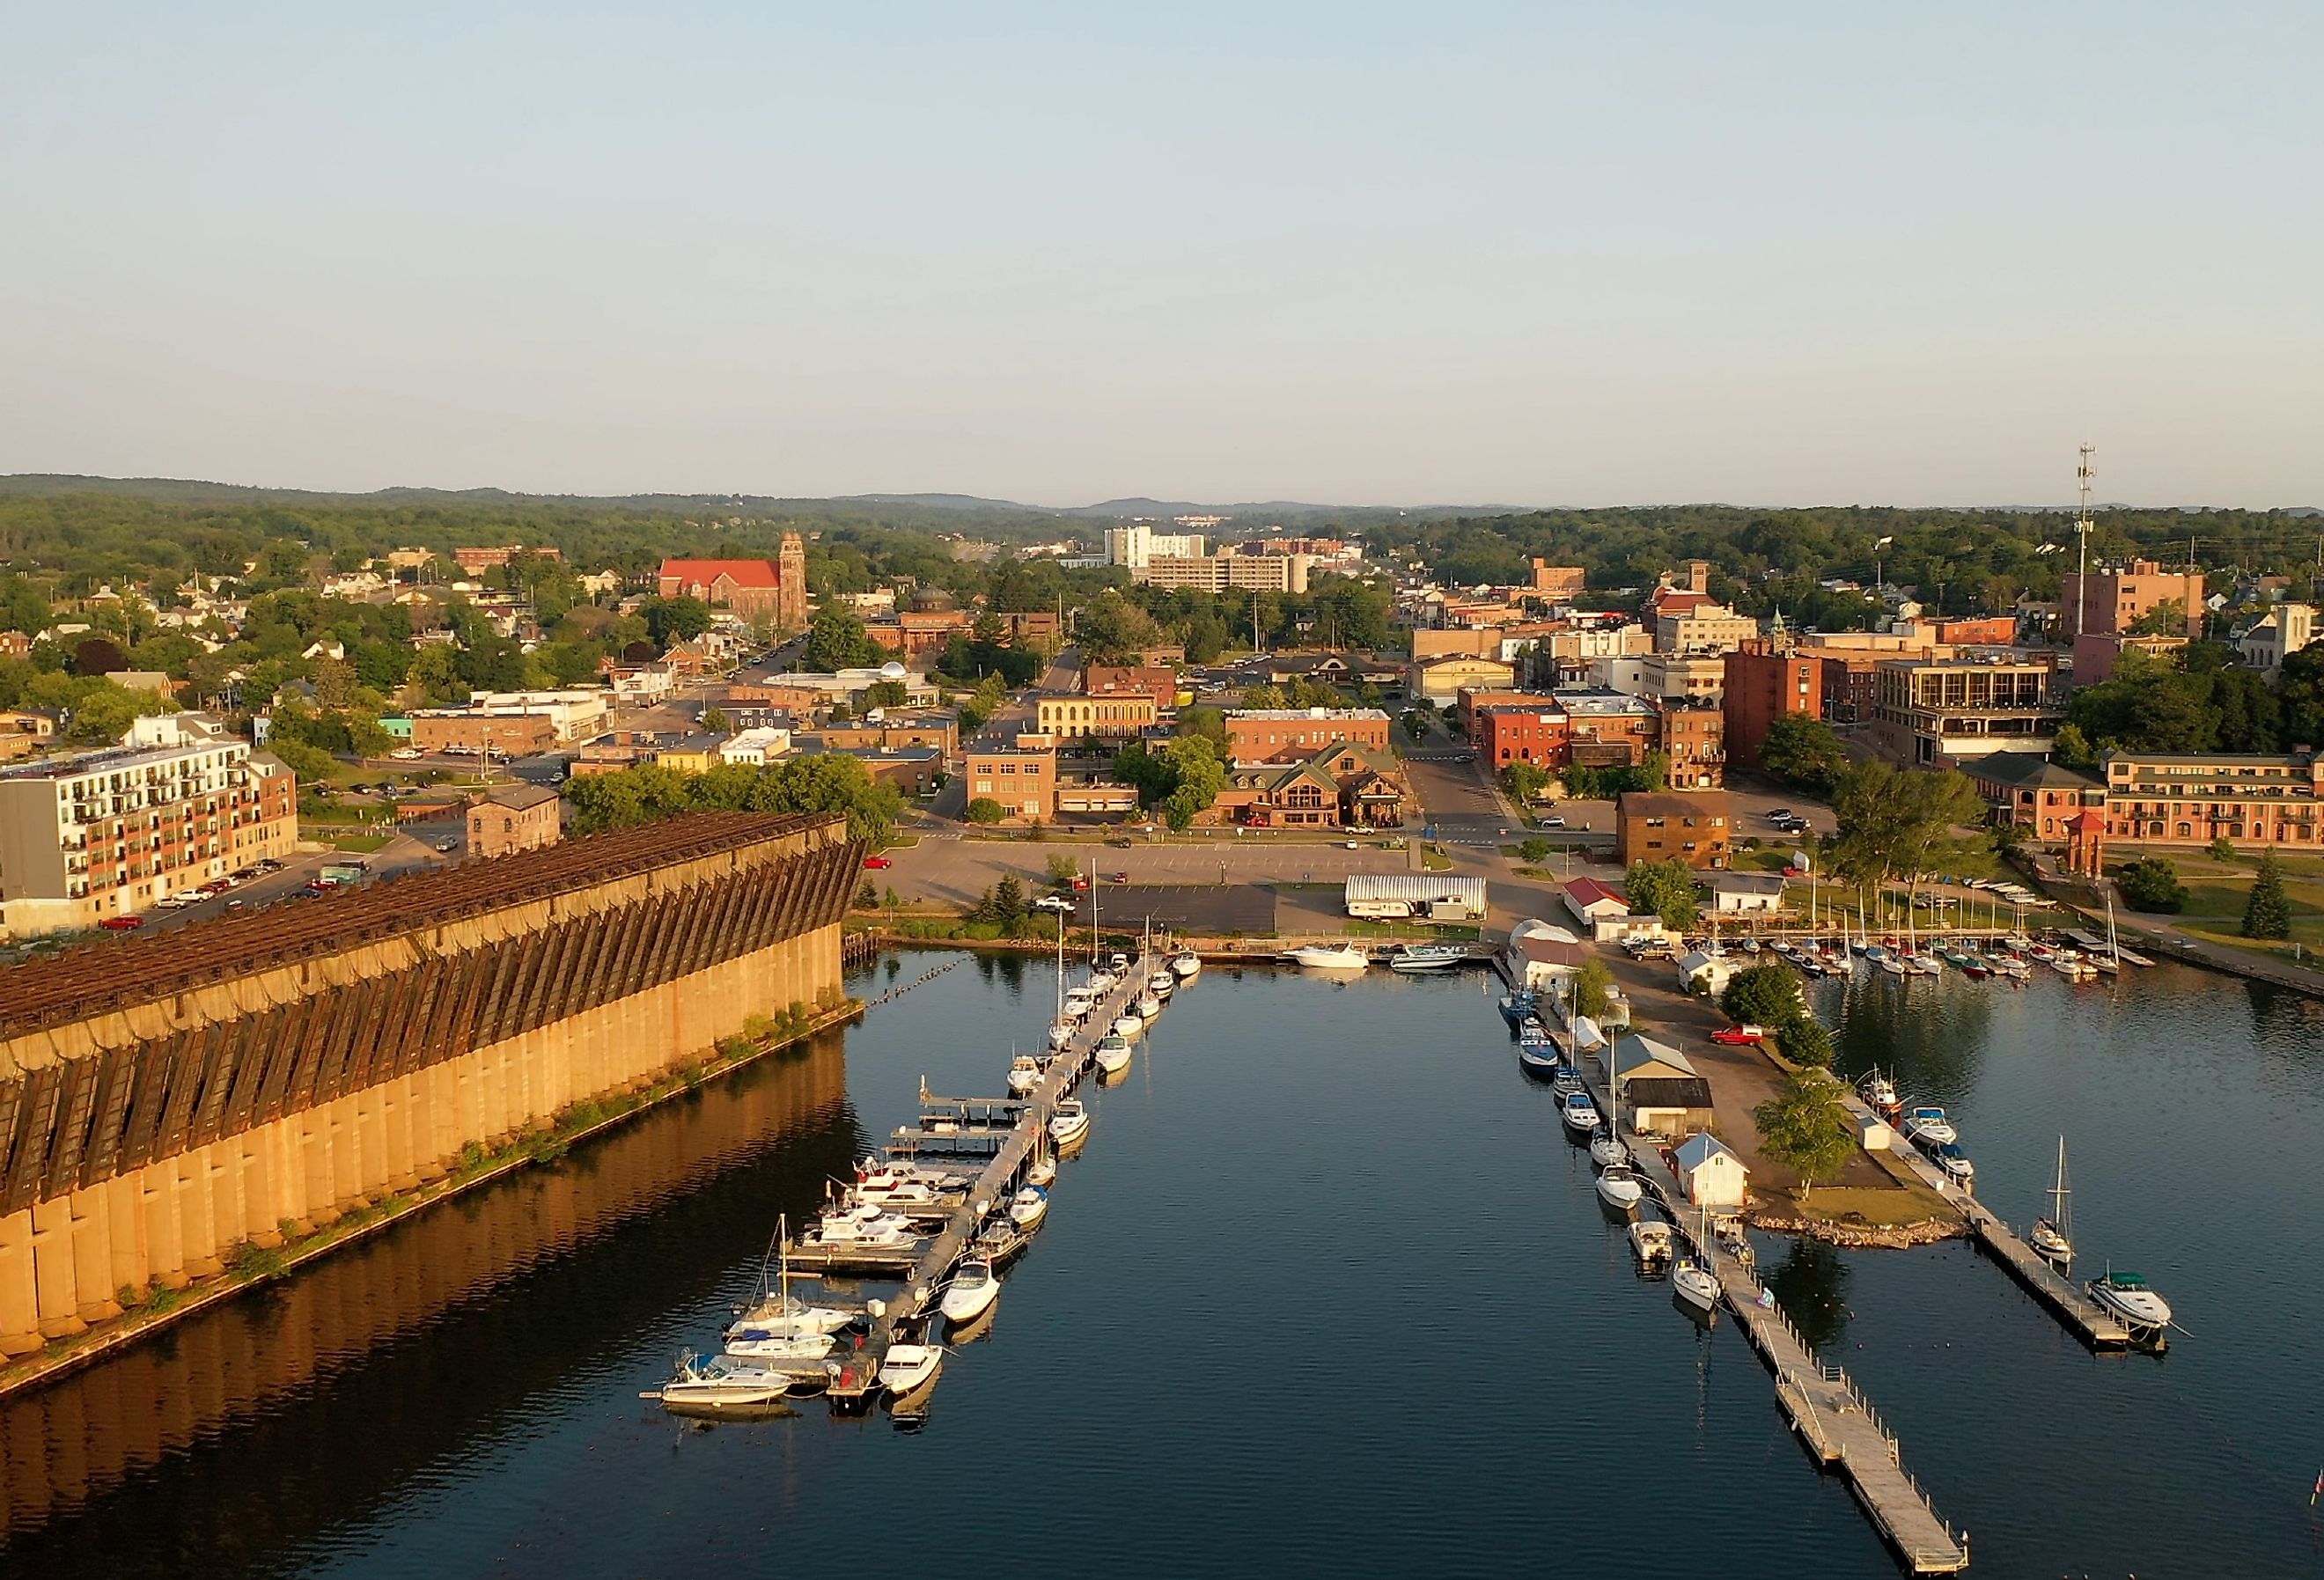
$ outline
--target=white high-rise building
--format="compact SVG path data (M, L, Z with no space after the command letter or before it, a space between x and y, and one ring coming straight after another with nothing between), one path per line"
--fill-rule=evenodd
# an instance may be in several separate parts
M1106 563L1143 571L1155 558L1179 559L1203 559L1206 541L1201 533L1156 533L1148 523L1135 522L1105 531Z

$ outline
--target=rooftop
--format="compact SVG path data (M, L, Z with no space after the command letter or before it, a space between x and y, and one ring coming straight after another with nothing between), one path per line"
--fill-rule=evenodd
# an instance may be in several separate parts
M180 745L144 747L112 747L54 756L0 770L0 781L52 781L100 772L107 773L167 763L201 753L247 744L234 736Z
M1289 722L1313 720L1378 719L1385 723L1389 716L1383 710L1375 708L1333 708L1314 707L1303 709L1240 709L1228 711L1226 717L1230 720L1250 720L1268 722Z

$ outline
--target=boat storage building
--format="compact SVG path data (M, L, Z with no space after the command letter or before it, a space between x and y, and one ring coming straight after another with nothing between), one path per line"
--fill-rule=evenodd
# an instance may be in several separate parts
M1487 914L1486 881L1480 877L1466 877L1438 873L1361 873L1350 875L1345 882L1344 908L1353 917L1416 917L1432 920L1465 922L1482 920Z

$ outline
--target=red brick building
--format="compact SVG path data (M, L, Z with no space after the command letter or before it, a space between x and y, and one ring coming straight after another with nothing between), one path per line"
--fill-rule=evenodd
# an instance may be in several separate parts
M1385 751L1389 745L1390 718L1383 710L1361 708L1333 708L1236 710L1226 714L1225 724L1230 759L1237 763L1303 759L1330 745L1349 742Z
M1091 665L1084 671L1083 690L1089 697L1106 697L1139 692L1154 698L1157 711L1167 712L1176 706L1178 686L1176 671L1168 666Z
M1526 705L1496 704L1476 708L1471 737L1486 763L1495 770L1520 761L1555 772L1569 762L1572 735L1570 716L1550 698L1540 698Z
M746 617L768 615L788 629L804 629L807 623L806 565L803 544L798 533L784 534L779 561L761 559L665 559L659 569L658 591L663 598L692 596Z
M1725 750L1732 759L1756 770L1759 765L1759 749L1775 720L1791 713L1820 719L1823 715L1823 661L1798 649L1778 648L1771 642L1755 638L1724 655L1725 671L1724 716Z

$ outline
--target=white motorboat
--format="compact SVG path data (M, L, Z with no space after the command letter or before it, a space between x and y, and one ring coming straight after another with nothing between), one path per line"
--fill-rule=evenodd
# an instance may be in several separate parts
M1334 945L1310 945L1288 952L1285 957L1304 968L1362 971L1369 966L1369 958L1362 950L1349 941Z
M1560 1103L1561 1118L1568 1130L1579 1135L1588 1135L1596 1132L1603 1123L1603 1117L1586 1090L1577 1090L1564 1095Z
M1900 1098L1893 1078L1876 1067L1858 1080L1857 1089L1865 1103L1877 1111L1889 1112L1898 1108Z
M1918 950L1909 957L1909 965L1912 970L1919 975L1935 976L1941 975L1946 968L1939 956L1926 950Z
M1134 1013L1120 1016L1111 1022L1111 1034L1126 1040L1140 1035L1145 1028L1145 1021Z
M1128 1041L1120 1036L1110 1034L1100 1040L1094 1051L1095 1061L1102 1071L1107 1075L1120 1074L1131 1063L1132 1054Z
M724 1356L703 1359L688 1354L680 1357L675 1372L655 1395L670 1413L697 1418L743 1417L766 1414L778 1406L795 1381L788 1373Z
M1913 1108L1904 1116L1903 1126L1906 1138L1919 1144L1941 1146L1959 1142L1959 1132L1941 1106L1923 1105Z
M1680 1260L1673 1271L1672 1282L1674 1292L1686 1305L1708 1317L1714 1313L1722 1291L1719 1278L1710 1268L1690 1258Z
M1140 994L1134 1006L1135 1013L1141 1021L1149 1022L1161 1013L1163 1006L1161 999L1150 992Z
M906 1250L918 1243L922 1236L914 1232L908 1221L899 1215L879 1213L868 1220L857 1217L853 1212L827 1215L801 1239L802 1248L820 1250Z
M1027 1169L1026 1178L1028 1183L1045 1188L1055 1182L1058 1171L1056 1157L1046 1153L1033 1160Z
M1593 1162L1603 1169L1629 1164L1632 1156L1629 1148L1609 1128L1593 1136L1589 1150Z
M1069 1099L1057 1104L1049 1121L1048 1127L1051 1139L1061 1148L1075 1145L1086 1138L1091 1124L1091 1118L1086 1106L1078 1100Z
M1049 1025L1047 1035L1048 1045L1054 1050L1062 1050L1070 1041L1076 1028L1073 1022L1061 1019Z
M1130 957L1120 950L1110 953L1109 961L1109 970L1118 980L1120 975L1126 971L1130 964Z
M1120 984L1120 976L1110 971L1099 970L1093 973L1088 984L1093 998L1102 998Z
M1008 1087L1011 1095L1021 1097L1030 1093L1038 1084L1042 1076L1042 1067L1038 1060L1029 1056L1020 1055L1013 1058L1007 1079Z
M1001 1281L990 1261L973 1259L960 1262L942 1298L939 1309L949 1326L957 1326L969 1324L991 1310L997 1299Z
M2155 1335L2172 1323L2172 1310L2138 1273L2108 1271L2105 1276L2090 1280L2086 1287L2093 1298L2122 1320L2138 1336Z
M1388 962L1391 970L1406 973L1419 973L1443 970L1461 965L1469 958L1467 948L1458 945L1445 944L1408 944L1397 950Z
M1090 988L1084 986L1076 986L1066 993L1063 1003L1063 1019L1077 1022L1090 1013L1100 995Z
M1151 973L1147 981L1147 992L1166 1003L1176 991L1178 980L1167 968Z
M1191 951L1185 951L1171 959L1169 969L1182 982L1189 982L1200 974L1202 965L1199 956Z
M1632 1223L1628 1231L1628 1242L1633 1252L1642 1264L1650 1268L1666 1265L1672 1257L1674 1238L1670 1225L1657 1219L1641 1219Z
M724 1353L729 1356L759 1361L814 1361L828 1355L835 1346L836 1340L830 1333L819 1333L784 1337L740 1337L730 1335L724 1342Z
M1636 1210L1644 1196L1644 1182L1632 1167L1618 1163L1603 1169L1598 1176L1596 1188L1599 1198L1609 1208L1627 1215Z
M1019 1188L1011 1200L1007 1213L1012 1224L1021 1230L1030 1229L1038 1224L1046 1215L1049 1200L1047 1191L1043 1187L1028 1185Z
M889 1348L876 1378L879 1383L895 1396L905 1397L933 1382L940 1371L944 1351L940 1346L917 1344L898 1344Z
M788 1270L788 1217L779 1217L774 1243L779 1261L774 1278L769 1280L762 1267L763 1297L739 1311L722 1336L726 1341L788 1338L835 1333L853 1319L852 1314L841 1309L814 1306L789 1294L792 1275Z

